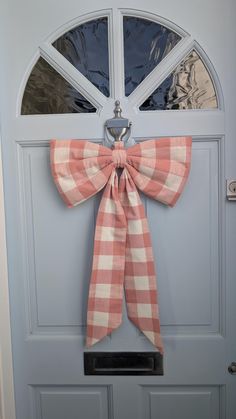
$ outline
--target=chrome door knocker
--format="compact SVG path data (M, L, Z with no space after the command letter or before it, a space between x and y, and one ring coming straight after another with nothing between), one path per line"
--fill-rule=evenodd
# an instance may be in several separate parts
M107 120L105 124L105 133L109 143L113 143L115 141L122 141L126 142L129 139L131 131L131 127L132 123L128 119L121 116L122 109L121 109L119 100L118 99L115 103L114 116L113 118Z

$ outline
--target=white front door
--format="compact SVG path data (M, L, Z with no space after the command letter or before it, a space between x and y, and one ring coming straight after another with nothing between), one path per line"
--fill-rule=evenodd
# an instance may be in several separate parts
M16 410L17 419L157 419L227 419L234 419L236 412L236 377L228 372L228 367L236 358L235 323L235 250L236 246L235 203L226 201L225 179L236 177L234 132L235 124L235 111L234 6L230 0L221 0L165 2L150 0L144 5L141 0L113 0L56 2L49 0L39 3L9 0L2 17L1 84L1 119L8 255L10 300ZM91 267L94 228L100 196L96 196L71 210L67 209L58 195L50 173L49 156L49 139L86 139L97 142L104 142L104 123L113 116L115 99L120 99L123 116L132 120L132 138L137 141L166 136L193 136L192 166L188 183L176 207L172 210L143 196L151 233L157 271L161 326L164 349L164 376L102 376L84 375L83 362L87 299ZM88 351L109 352L120 351L151 352L156 350L128 320L124 306L123 322L121 328Z

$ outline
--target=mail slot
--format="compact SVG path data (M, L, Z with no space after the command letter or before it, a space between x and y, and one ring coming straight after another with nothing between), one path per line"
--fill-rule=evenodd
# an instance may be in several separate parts
M85 375L163 375L163 356L158 352L127 352L84 352L84 371Z

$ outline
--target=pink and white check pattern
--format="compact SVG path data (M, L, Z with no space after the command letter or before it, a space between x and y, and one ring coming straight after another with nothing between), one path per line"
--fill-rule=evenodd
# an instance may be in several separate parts
M87 316L87 348L96 343L109 334L121 324L122 318L122 309L123 289L125 293L128 315L130 319L158 349L163 354L163 349L158 310L156 280L154 262L149 230L144 208L140 199L137 188L150 197L168 205L173 206L181 194L189 173L191 154L191 137L173 137L144 141L125 150L122 142L115 143L112 150L106 147L84 140L51 140L51 169L57 188L68 207L73 207L89 198L105 187L98 212L94 242L94 250L92 274L89 292ZM119 179L116 168L124 168Z

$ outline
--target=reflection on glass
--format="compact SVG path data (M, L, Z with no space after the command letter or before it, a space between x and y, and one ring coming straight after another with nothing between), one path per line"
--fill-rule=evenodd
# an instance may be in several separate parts
M124 52L125 74L125 95L128 96L160 62L173 48L181 39L179 35L165 27L159 24L146 19L142 19L134 17L125 16L123 24L124 32Z
M109 97L109 70L108 47L108 27L107 18L103 17L95 20L89 21L67 32L55 41L53 45L60 53L90 81L105 95Z
M72 113L85 113L96 112L94 106L90 103L76 90L42 58L40 57L33 69L29 77L24 93L21 112L23 115L36 114L49 114Z
M149 110L188 109L213 109L218 107L215 89L209 74L204 64L198 54L193 50L162 83L140 107L140 110L145 111Z

